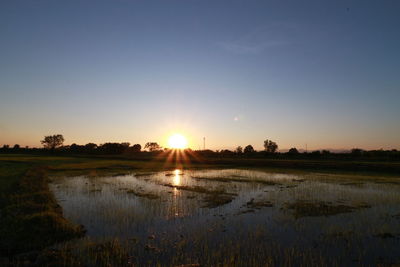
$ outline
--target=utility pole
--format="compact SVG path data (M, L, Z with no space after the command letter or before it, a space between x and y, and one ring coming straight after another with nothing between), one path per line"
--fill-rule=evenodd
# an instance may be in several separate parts
M203 150L205 150L205 137L203 137Z

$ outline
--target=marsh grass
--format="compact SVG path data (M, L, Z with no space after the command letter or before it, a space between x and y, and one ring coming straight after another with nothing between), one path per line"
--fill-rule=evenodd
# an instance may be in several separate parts
M259 184L272 186L277 185L281 184L280 183L272 181L265 180L259 179L249 179L234 177L216 177L196 176L192 176L193 179L204 180L214 181L219 182L225 182L229 183L229 182L248 183L255 183Z
M306 174L302 175L254 172L246 170L206 170L198 171L187 170L178 179L175 175L165 176L166 171L144 176L128 175L119 177L89 178L81 177L67 178L61 187L53 186L55 190L61 192L63 198L70 196L68 218L89 223L94 216L100 222L87 232L89 238L117 237L127 254L119 266L125 266L130 259L138 266L176 266L195 263L204 266L338 266L387 264L398 262L397 234L400 230L398 226L398 218L394 217L400 210L396 208L400 202L398 191L394 185L386 184L375 185L372 179L360 177L342 177ZM102 195L87 196L81 188L85 181L103 186ZM147 200L133 194L127 197L126 191L131 189L160 195L158 200ZM206 179L197 179L191 177L231 177L249 182L229 182ZM272 186L251 182L258 179L275 182L277 186ZM340 185L344 182L352 183L362 180L363 186ZM90 202L90 209L75 198ZM135 242L124 241L135 237ZM156 237L148 239L150 235Z
M247 202L245 206L248 208L253 209L261 209L267 207L273 207L273 203L271 201L265 200L257 200L251 199L251 200Z
M292 210L296 218L307 217L327 216L331 216L343 213L349 213L354 211L360 209L370 208L371 206L367 204L363 203L357 204L359 205L350 206L342 204L335 204L330 202L318 201L312 201L314 202L300 200L293 203L289 203L284 206L285 209Z
M186 191L204 194L206 194L206 196L202 199L204 203L205 204L201 207L208 208L215 208L229 203L238 195L235 193L230 193L226 192L224 188L211 189L201 186L183 186L168 184L161 184L164 186Z
M197 244L183 240L176 242L174 246L165 247L166 243L161 243L159 247L152 244L140 244L128 245L123 241L116 239L102 242L89 240L75 244L69 244L55 248L47 249L42 251L35 262L35 266L105 266L119 266L123 267L144 266L189 267L212 266L230 267L251 266L340 266L343 259L339 258L332 259L327 258L315 251L280 247L273 243L266 243L262 238L262 231L260 236L257 234L248 236L252 243L245 241L239 243L232 241L224 246L221 244ZM244 254L243 249L251 248L251 253ZM198 255L194 255L190 252L192 250L198 251ZM172 249L175 253L170 253ZM141 259L140 255L146 259Z
M157 174L156 172L138 172L140 173L135 173L135 177L146 177L151 176Z
M160 198L160 196L154 193L143 191L143 189L139 188L137 189L130 189L126 191L128 194L132 194L138 197L141 197L149 199L156 199Z
M274 206L272 202L268 200L255 200L253 197L252 199L241 206L246 209L240 211L235 215L240 215L249 213L253 213L264 208L270 208Z

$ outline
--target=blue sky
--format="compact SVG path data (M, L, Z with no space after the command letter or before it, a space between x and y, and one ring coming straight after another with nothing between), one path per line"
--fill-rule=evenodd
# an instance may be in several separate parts
M155 141L165 145L168 136L175 131L187 135L191 148L199 148L205 135L208 147L213 149L232 148L249 144L261 150L264 138L275 140L281 148L303 148L307 143L309 149L361 147L367 149L400 148L400 15L400 1L202 1L198 0L170 1L13 1L0 2L0 144L39 146L41 138L47 134L60 133L64 135L67 144L92 142L101 143L109 141L139 143Z

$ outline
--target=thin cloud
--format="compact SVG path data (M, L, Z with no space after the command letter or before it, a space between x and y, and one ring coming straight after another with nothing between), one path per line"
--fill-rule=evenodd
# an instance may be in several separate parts
M262 43L256 44L242 44L231 42L219 42L218 45L223 48L223 49L234 53L241 54L258 54L269 48L288 44L285 42L275 41L271 41L269 42Z
M271 48L278 47L291 44L294 37L295 37L297 30L297 26L292 24L286 23L272 23L272 24L262 27L253 30L241 36L237 39L232 41L227 41L217 42L217 45L221 48L227 51L238 54L258 54L263 52Z

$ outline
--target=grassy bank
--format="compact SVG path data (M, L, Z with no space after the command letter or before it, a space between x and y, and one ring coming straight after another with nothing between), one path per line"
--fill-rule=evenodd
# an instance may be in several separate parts
M80 226L74 225L62 217L62 211L48 187L47 172L45 168L35 165L37 164L1 162L0 166L1 170L1 204L0 209L1 213L0 232L0 249L1 257L9 257L21 253L32 251L37 251L53 244L83 235L85 230Z

